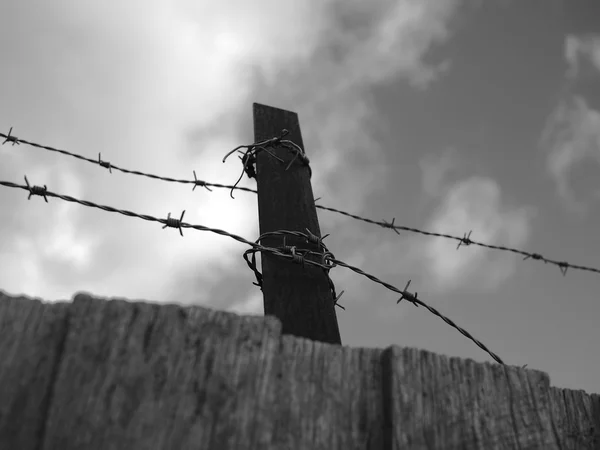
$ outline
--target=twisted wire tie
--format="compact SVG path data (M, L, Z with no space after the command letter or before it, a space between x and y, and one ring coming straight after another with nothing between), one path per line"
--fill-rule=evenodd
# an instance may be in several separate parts
M286 129L283 129L280 136L269 139L264 140L253 144L247 145L241 145L235 148L226 154L222 161L225 162L228 157L235 152L242 148L246 148L248 153L249 152L259 148L268 151L268 150L263 147L279 143L283 137L287 135L290 132ZM281 161L283 161L279 158L276 158ZM269 152L273 157L273 154Z
M183 237L183 235L181 225L185 212L185 210L184 210L181 215L180 219L171 218L171 213L169 212L167 217L166 222L162 229L164 229L167 227L177 228L179 231L182 237Z
M30 200L32 195L38 195L44 197L45 202L48 203L47 196L46 198L47 191L47 187L45 184L43 187L39 186L30 186L28 180L26 176L24 176L27 187L30 193L29 192L28 200Z
M237 186L245 173L251 178L256 178L256 173L252 165L256 162L256 154L260 149L265 151L278 160L283 163L283 160L267 149L265 146L274 143L279 142L282 138L284 136L288 134L288 130L284 129L281 134L281 136L248 145L241 145L235 148L226 154L222 161L225 162L230 155L242 148L246 148L246 151L241 159L243 164L243 169L238 179L230 191L231 198L233 199L233 191Z
M330 271L332 268L337 267L337 263L334 262L335 258L334 254L332 253L328 250L327 249L324 253L323 251L321 263L327 271Z
M305 266L304 261L304 256L300 254L296 254L296 246L288 246L284 245L283 248L284 252L289 253L290 253L292 257L292 260L294 263L301 264L303 268Z
M300 159L301 162L306 166L310 166L310 161L304 152L302 148L293 142L288 140L285 140L280 142L284 147L290 150L294 151L295 155L288 165L285 170L287 171L289 169L296 159Z
M262 145L273 146L280 144L283 138L289 134L289 130L283 128L279 137L274 137L265 141L261 142Z

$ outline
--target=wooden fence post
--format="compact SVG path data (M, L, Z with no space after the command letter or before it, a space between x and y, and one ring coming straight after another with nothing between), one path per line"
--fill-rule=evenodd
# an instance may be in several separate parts
M322 268L308 264L302 266L290 260L265 252L261 252L264 304L265 315L274 315L281 321L283 333L334 344L342 344L333 300L327 275ZM258 151L256 161L256 170L259 216L259 226L261 234L280 230L306 232L307 227L314 235L321 236L310 179L310 169L298 159L286 170L295 153L279 145L268 149L284 161L284 164L265 151ZM279 136L284 128L290 133L283 139L291 141L304 149L297 113L254 103L253 112L255 142ZM285 244L319 252L318 246L298 237L286 236ZM260 242L267 247L280 247L284 244L282 236L268 236ZM315 256L306 256L307 259L320 260Z

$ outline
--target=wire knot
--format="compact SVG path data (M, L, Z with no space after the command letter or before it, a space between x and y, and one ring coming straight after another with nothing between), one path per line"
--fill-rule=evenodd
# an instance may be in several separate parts
M2 144L3 145L8 142L11 142L14 147L15 144L20 145L20 143L17 137L15 136L11 136L11 133L13 128L11 126L8 134L5 140Z
M282 248L282 250L286 253L287 253L291 254L292 258L292 262L299 264L301 264L304 268L304 256L296 253L297 249L296 246L289 246L284 244Z
M284 171L287 171L298 158L303 165L308 167L309 171L309 177L312 178L312 170L310 166L310 160L306 155L304 151L300 146L289 140L281 141L281 145L291 151L294 152L294 156Z
M201 186L206 188L208 191L212 192L212 190L208 187L206 182L201 180L198 180L196 174L195 170L193 171L194 179L194 185L192 190L194 191L197 186Z
M45 184L43 187L39 186L30 186L28 180L26 176L24 176L25 181L29 192L28 200L30 200L32 195L38 195L44 197L45 202L48 203L47 196L46 198L47 192L47 188Z
M283 138L289 134L289 130L285 129L282 129L280 136L271 138L271 139L266 142L265 145L275 146L276 145L280 144Z
M99 153L98 159L98 163L101 167L106 168L108 169L111 174L112 174L112 171L110 162L104 161L101 160L101 153Z
M321 263L324 267L326 271L328 271L337 266L337 263L335 263L335 256L328 250L327 250L322 253Z
M177 228L179 231L182 237L183 237L182 229L181 224L182 221L185 213L185 209L181 215L180 219L171 218L171 214L169 211L165 224L162 228L163 230L167 227Z
M470 238L472 230L468 232L468 236L467 233L464 233L464 237L461 239L460 240L457 246L457 250L459 249L461 245L463 245L467 246L472 244L473 242Z

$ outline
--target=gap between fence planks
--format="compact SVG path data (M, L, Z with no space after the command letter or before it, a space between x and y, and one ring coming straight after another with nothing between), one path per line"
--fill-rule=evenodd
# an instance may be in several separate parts
M0 448L25 450L118 449L407 449L599 449L600 396L550 387L548 375L537 371L442 356L410 348L364 349L328 344L281 334L281 324L273 317L242 316L195 306L186 307L94 298L85 294L76 295L73 302L47 303L22 297L11 297L0 291Z

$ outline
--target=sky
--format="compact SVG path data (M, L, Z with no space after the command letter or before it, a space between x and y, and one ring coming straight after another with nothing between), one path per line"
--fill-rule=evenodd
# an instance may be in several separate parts
M236 157L221 161L232 148L253 142L252 104L256 102L298 112L305 149L311 161L313 192L319 203L378 221L460 236L471 231L472 240L540 253L547 258L600 269L600 20L600 2L584 1L373 0L239 1L220 2L143 0L79 2L5 1L0 4L0 131L33 142L108 161L120 167L176 178L197 178L213 183L234 184L243 168ZM558 267L508 252L458 244L453 240L387 229L318 209L321 230L335 257L401 289L411 280L410 291L455 321L508 363L548 372L552 385L600 394L600 274L571 269L563 276ZM27 201L27 191L0 186L0 290L51 301L71 299L76 292L144 301L197 305L244 314L263 314L262 294L241 255L249 247L223 235L187 229L183 233L149 222L50 198L48 203L36 196ZM0 146L0 181L47 186L50 191L160 218L186 210L185 222L222 229L253 241L259 237L257 195L213 187L212 191L108 170L71 157L27 146ZM484 351L426 310L398 300L397 294L341 266L330 273L346 311L336 309L343 344L355 347L407 346L478 361L492 361ZM256 181L245 176L239 185L256 188Z

